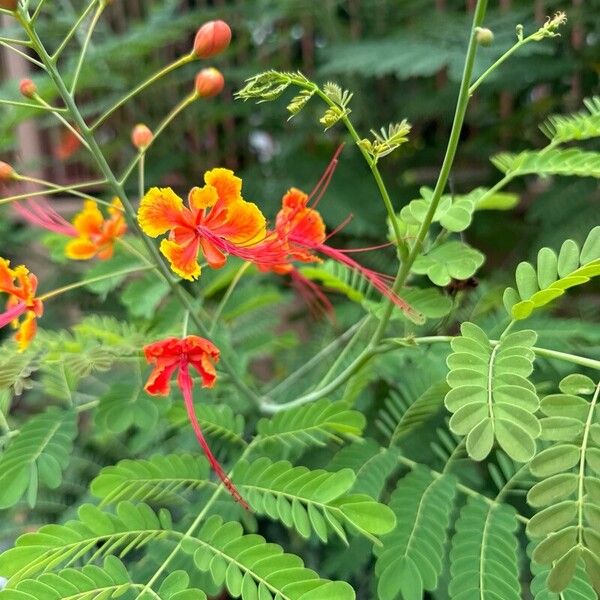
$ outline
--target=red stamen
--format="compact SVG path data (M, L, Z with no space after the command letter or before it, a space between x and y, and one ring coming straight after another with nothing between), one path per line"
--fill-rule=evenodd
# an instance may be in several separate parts
M307 204L310 203L311 199L316 195L315 199L311 206L313 209L317 206L328 187L337 166L339 157L345 145L342 142L338 147L321 177L311 192L308 197Z
M186 411L196 437L206 456L212 468L234 499L238 502L247 510L249 510L249 506L224 471L220 464L214 456L202 433L193 404L192 389L193 383L189 373L187 362L182 360L179 371L178 378L178 383L183 395Z
M55 211L48 202L42 199L35 200L29 199L26 202L26 207L16 202L13 207L15 211L25 220L41 228L57 233L71 237L77 237L77 232L74 227Z
M307 305L312 315L316 318L324 315L328 318L330 322L334 323L334 316L333 305L317 284L313 281L305 277L299 270L294 267L290 272L292 282Z

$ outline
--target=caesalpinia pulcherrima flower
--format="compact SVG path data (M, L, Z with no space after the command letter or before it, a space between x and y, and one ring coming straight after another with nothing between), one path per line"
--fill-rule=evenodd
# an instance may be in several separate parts
M145 386L145 390L152 395L168 396L170 392L170 381L173 375L177 370L177 384L183 396L187 414L197 439L205 454L212 468L236 501L248 508L244 500L212 453L202 433L195 411L193 403L193 381L189 371L191 365L199 374L204 388L212 388L216 381L216 374L215 365L219 359L220 353L217 347L208 340L198 336L190 335L182 339L173 337L158 341L145 346L144 351L146 359L154 368Z
M43 304L36 296L38 282L37 277L33 274L22 264L11 270L9 261L0 257L0 291L9 294L5 312L0 314L0 328L10 323L18 330L15 336L20 351L25 350L36 333L37 327L36 319L43 315ZM19 318L25 314L25 319Z
M111 258L113 254L115 240L123 236L127 229L122 204L119 198L114 198L108 210L110 217L106 219L98 207L97 203L93 200L87 200L82 211L73 218L73 226L78 236L67 244L65 251L69 258L77 260L83 260L95 257L104 260Z
M138 212L138 221L143 231L152 238L169 232L169 238L161 241L160 250L169 262L173 271L185 279L192 280L200 276L201 270L198 257L201 251L209 266L219 268L225 264L228 253L251 261L250 249L264 239L266 234L266 222L264 216L255 204L244 200L241 195L242 180L227 169L217 168L206 172L204 176L205 186L192 188L188 196L188 205L184 206L183 200L170 188L153 188L142 198Z

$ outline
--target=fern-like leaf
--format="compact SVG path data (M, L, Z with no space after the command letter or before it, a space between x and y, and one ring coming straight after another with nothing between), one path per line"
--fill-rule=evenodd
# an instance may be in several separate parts
M452 339L453 353L446 359L450 370L447 380L452 390L446 395L445 405L453 415L450 421L450 430L459 435L466 435L466 446L469 456L475 460L483 460L491 452L495 440L514 461L525 462L534 456L536 447L535 440L542 430L535 414L539 403L534 387L527 378L533 370L534 353L531 349L536 339L535 331L525 330L503 336L497 345L492 346L485 332L472 323L466 322L461 325L461 336Z
M224 523L220 516L215 515L206 521L196 537L187 540L183 550L194 555L194 562L197 568L210 574L215 583L220 586L225 585L230 596L234 598L269 600L321 600L328 598L339 600L354 600L355 594L351 586L346 582L321 579L318 574L304 566L302 559L294 555L284 553L282 547L268 542L260 535L244 535L242 527L238 522Z
M469 498L466 504L461 510L460 516L456 524L456 532L452 540L449 595L452 600L480 599L485 600L520 600L522 596L520 590L516 533L517 525L516 514L513 508L508 505L489 505L480 498Z
M444 475L436 478L425 469L417 468L400 481L390 500L390 506L396 515L397 523L395 530L382 539L383 547L375 550L378 557L375 570L378 580L378 596L380 600L394 600L398 598L415 599L423 597L423 590L431 591L436 589L439 576L443 568L443 558L446 533L449 523L456 491L456 482L452 476Z
M541 401L541 410L545 416L542 420L542 439L552 442L550 446L538 454L531 463L530 468L533 475L541 479L529 492L527 500L530 505L541 510L529 521L527 532L530 537L543 540L536 546L532 556L535 562L551 567L548 579L548 588L557 593L565 589L574 575L578 563L582 558L592 586L600 593L600 536L598 532L600 513L600 430L599 409L600 384L589 380L588 393L592 387L593 396L590 402L572 392L572 379L567 378L561 382L561 394L548 395Z
M259 421L257 425L258 438L257 444L269 446L273 445L291 448L303 448L311 446L323 446L329 441L342 442L345 437L359 437L366 424L366 420L363 414L358 411L350 409L345 402L334 402L324 399L313 403L278 413L270 419L264 418Z
M7 448L0 458L0 508L6 508L15 505L25 493L31 506L35 506L39 481L52 489L56 489L62 481L62 472L68 465L74 439L77 432L75 413L52 408L44 413L34 416L25 424L16 437L12 439Z
M281 521L288 527L294 527L302 537L308 538L313 530L322 541L327 542L329 531L333 531L346 542L344 527L358 532L374 541L379 541L374 536L388 533L395 525L394 513L387 507L364 494L347 495L357 479L351 468L333 472L322 470L310 470L302 466L295 467L286 461L272 462L265 456L251 463L243 461L236 465L234 482L250 505L259 514L264 514Z
M501 153L493 157L492 162L502 173L511 178L530 174L574 176L600 178L600 153L586 151L574 149L552 149L537 151L524 151L518 154Z
M504 294L504 306L513 319L521 320L530 316L535 310L544 306L565 293L567 289L586 283L593 277L600 275L600 225L590 231L581 250L574 240L565 240L558 255L549 248L542 248L537 255L537 268L527 262L521 262L516 269L516 289L509 287Z
M79 520L68 521L65 525L45 525L34 533L26 533L17 540L15 547L0 555L0 572L10 579L11 585L38 573L52 570L61 565L67 566L81 559L91 562L101 556L117 553L122 557L131 551L144 546L153 540L168 537L179 541L184 535L173 530L170 514L164 510L157 514L145 504L136 505L126 502L118 504L115 514L107 513L92 505L88 504L81 506L78 511Z
M554 115L548 118L547 121L539 127L545 135L555 144L588 139L600 136L600 97L595 96L584 100L584 103L587 109L571 115Z

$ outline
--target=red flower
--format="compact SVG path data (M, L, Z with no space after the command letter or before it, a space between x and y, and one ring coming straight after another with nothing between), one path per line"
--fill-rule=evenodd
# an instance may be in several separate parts
M145 358L154 368L146 384L145 389L149 394L167 396L170 392L170 379L177 369L177 384L183 396L187 414L197 439L205 454L212 468L236 501L248 509L247 504L224 471L219 463L212 453L202 433L193 405L193 381L189 372L190 365L198 372L202 380L202 387L209 388L214 386L216 379L215 363L219 360L220 353L217 347L208 340L194 335L190 335L182 339L173 337L155 342L144 347Z

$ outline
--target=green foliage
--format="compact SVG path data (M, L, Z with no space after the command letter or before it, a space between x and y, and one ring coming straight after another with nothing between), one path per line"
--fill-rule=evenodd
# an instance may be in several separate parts
M7 448L0 456L0 510L15 505L25 494L31 507L35 506L40 482L52 490L58 488L62 480L62 473L69 463L74 438L77 432L74 412L51 409L30 419L10 442Z
M524 151L518 154L511 154L507 153L499 154L492 158L492 163L506 176L511 178L530 174L547 175L556 175L600 178L600 153L573 149L547 149L539 151Z
M496 345L492 345L483 330L471 323L466 322L461 325L461 336L454 338L451 345L453 350L447 361L450 370L447 380L452 390L445 396L445 405L453 415L450 421L450 429L457 434L466 436L466 446L469 456L475 460L482 460L488 456L495 442L514 460L526 462L534 456L536 449L535 441L541 431L540 424L535 414L540 404L534 387L527 378L532 373L534 354L531 349L536 339L535 331L525 330L504 335Z
M600 556L598 542L598 517L600 511L600 412L597 406L600 390L600 385L585 377L566 377L561 383L561 394L551 394L542 399L540 408L543 414L541 439L552 443L532 460L530 467L532 474L542 480L535 484L528 493L527 499L529 504L540 511L528 523L527 532L532 538L543 539L532 552L534 562L549 566L548 587L551 591L558 593L566 589L582 559L591 582L596 590L600 591ZM574 392L592 396L590 402Z
M548 118L546 122L539 127L554 145L555 144L588 139L600 136L600 97L595 96L584 100L585 105L587 110L567 116L559 115L554 115Z
M488 504L478 498L470 498L461 510L458 520L450 554L450 568L451 580L449 588L449 595L452 600L465 600L471 598L478 598L488 600L518 600L522 599L519 574L516 531L517 523L515 512L511 507L501 504Z
M521 320L529 317L535 310L544 306L563 295L567 289L586 283L593 277L600 275L600 227L595 227L589 233L581 250L575 241L567 240L562 244L559 254L548 248L542 248L537 255L537 270L531 263L521 262L516 269L516 289L509 287L504 294L504 306L513 319Z
M304 567L303 561L297 556L284 553L280 546L266 542L262 536L253 534L244 536L242 526L236 522L224 523L222 519L216 515L207 520L199 532L197 538L188 538L183 549L194 556L194 563L198 569L208 572L218 586L225 585L230 595L235 598L272 600L279 597L288 600L317 600L324 597L342 600L353 600L356 596L351 586L347 582L325 580L318 577L317 573Z
M324 399L307 405L281 412L269 419L262 419L257 423L258 443L263 446L291 448L297 447L304 448L312 446L322 446L329 441L342 442L344 438L360 436L365 426L366 422L364 415L358 411L350 409L344 401L332 402Z
M474 275L484 262L485 258L483 254L459 240L445 242L433 248L426 253L419 256L412 267L414 273L426 275L435 285L442 286L448 285L452 279L463 280L467 279Z
M375 571L378 578L378 597L382 600L392 600L399 598L406 600L416 600L422 598L424 590L432 591L437 588L438 580L443 568L443 557L446 535L456 491L456 482L452 476L435 477L422 468L413 471L400 481L390 500L390 505L397 518L397 525L393 532L382 539L383 547L375 551L378 557Z

